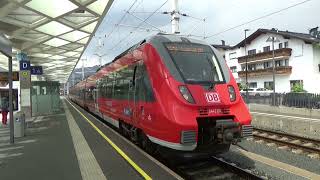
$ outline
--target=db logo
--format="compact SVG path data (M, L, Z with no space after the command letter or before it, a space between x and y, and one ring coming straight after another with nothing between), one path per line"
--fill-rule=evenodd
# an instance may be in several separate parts
M207 102L212 103L220 103L220 99L218 93L210 92L211 93L207 93L205 94Z

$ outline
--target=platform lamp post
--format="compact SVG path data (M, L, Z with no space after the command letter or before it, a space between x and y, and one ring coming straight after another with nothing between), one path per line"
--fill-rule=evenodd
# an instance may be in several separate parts
M84 71L85 61L87 59L82 59L82 80L84 80L85 76L84 72L85 73Z
M280 42L279 39L278 39L274 36L270 36L267 40L266 42L272 42L272 68L273 72L272 70L273 74L273 90L272 101L272 105L274 106L276 105L275 101L276 103L275 99L276 101L275 88L275 54L274 43L276 42Z
M245 76L246 92L246 100L247 104L249 104L249 100L248 87L248 63L247 58L249 57L246 57L245 60ZM248 29L245 29L244 32L245 32L244 47L245 52L245 56L247 56L247 50L246 46L247 42L246 43L247 39L247 32L251 30Z

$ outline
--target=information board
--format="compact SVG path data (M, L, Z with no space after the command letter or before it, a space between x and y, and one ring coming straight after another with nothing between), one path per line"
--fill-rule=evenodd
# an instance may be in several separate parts
M0 72L0 81L8 81L8 72ZM19 73L17 72L12 72L12 80L15 81L19 81Z

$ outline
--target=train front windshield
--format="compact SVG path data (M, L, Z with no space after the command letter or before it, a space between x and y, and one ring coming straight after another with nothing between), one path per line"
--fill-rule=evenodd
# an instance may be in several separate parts
M209 46L205 45L190 43L166 43L165 45L176 67L185 81L186 83L195 84L204 84L219 83L224 82L224 78L219 62L216 58L212 50Z

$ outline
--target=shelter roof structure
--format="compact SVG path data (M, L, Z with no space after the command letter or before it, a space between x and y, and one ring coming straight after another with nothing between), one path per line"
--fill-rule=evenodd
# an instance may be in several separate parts
M111 7L113 0L24 0L0 0L0 32L5 33L12 43L13 47L13 70L18 70L18 62L15 57L15 54L21 51L27 54L30 60L32 66L43 66L43 75L47 80L58 81L65 83L70 75L105 15ZM1 68L7 69L8 67L6 58L0 57L0 64Z

